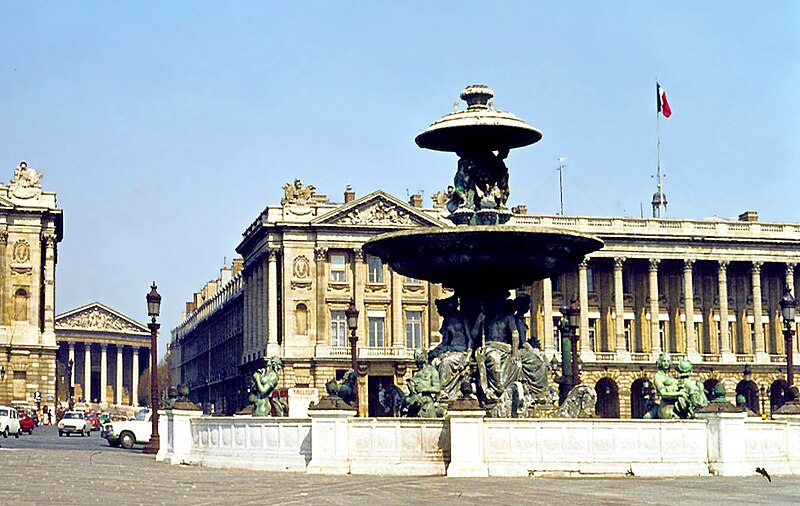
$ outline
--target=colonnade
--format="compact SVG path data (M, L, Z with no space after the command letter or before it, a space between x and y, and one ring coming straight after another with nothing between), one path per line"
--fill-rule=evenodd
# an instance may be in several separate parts
M131 357L130 368L127 373L131 385L130 396L130 405L138 406L138 385L141 373L140 366L140 351L145 350L149 351L148 347L122 345L113 345L116 364L116 374L114 386L114 398L108 398L108 360L109 344L100 343L100 392L93 392L91 379L92 365L92 343L88 342L83 343L84 350L83 363L83 382L76 382L76 375L77 363L75 359L76 342L67 342L68 352L68 362L73 364L69 381L70 386L80 384L82 389L82 397L88 402L92 402L95 398L102 404L123 404L123 387L125 375L124 355L130 353Z

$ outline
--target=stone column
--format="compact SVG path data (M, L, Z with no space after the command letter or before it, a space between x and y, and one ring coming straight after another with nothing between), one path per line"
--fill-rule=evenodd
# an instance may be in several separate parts
M83 395L86 402L92 402L91 389L91 344L87 342L83 344L85 345L84 357L84 376Z
M355 300L356 306L359 312L358 332L363 336L359 340L360 346L367 346L368 342L368 330L366 322L368 321L364 302L364 298L366 279L366 269L365 256L362 249L356 247L353 251L353 290L352 295Z
M267 269L264 264L263 257L258 260L256 274L257 272L256 291L257 295L256 300L256 336L254 344L254 350L260 353L266 353L270 344L268 325L267 321L269 312L269 299L272 286L268 279Z
M268 267L268 332L266 352L268 357L280 355L280 346L278 340L278 321L279 316L278 299L277 250L273 249L269 250Z
M320 348L327 348L330 346L328 330L326 324L327 313L326 312L325 296L327 288L325 274L326 268L325 261L327 257L327 248L321 247L315 247L314 253L315 257L316 279L316 304L315 313L316 321L316 343L317 351L316 355L320 356Z
M405 348L405 343L403 338L402 313L402 276L394 271L390 271L391 293L391 313L392 343L393 347L398 348ZM435 329L430 329L431 333ZM413 353L412 349L409 353Z
M45 248L44 269L43 275L44 289L44 322L42 338L43 344L55 345L56 341L54 326L55 304L55 247L56 241L55 234L51 232L45 232L42 237Z
M121 405L123 403L123 399L122 395L123 391L123 352L124 348L120 345L117 345L116 350L116 384L115 388L116 402L117 405Z
M107 344L101 344L101 352L100 375L101 382L100 383L100 395L99 397L101 404L107 404L107 372L108 374L107 365Z
M615 321L616 347L616 355L621 362L628 362L630 359L630 349L626 349L624 331L624 298L623 275L623 267L626 260L624 257L616 257L614 260L613 283L614 302L616 318ZM632 343L629 344L632 349Z
M5 282L0 282L0 342L6 342L5 336L7 335L6 326L10 320L10 315L6 310L6 305ZM6 228L0 229L0 272L6 273L6 253L8 237L8 233Z
M544 335L540 338L547 354L554 354L556 350L554 339L553 313L552 281L550 278L542 279L543 305L543 329Z
M795 293L794 286L794 272L796 264L790 262L786 264L785 283L792 290L793 296L799 295Z
M651 317L650 322L650 328L651 350L654 357L656 357L662 352L660 340L660 334L659 317L660 313L659 304L658 279L658 267L661 259L649 259L649 285L650 313Z
M132 382L131 405L134 406L138 406L138 384L140 375L139 362L139 357L140 349L137 347L132 347Z
M685 319L686 351L688 359L694 363L698 363L701 359L698 349L698 345L694 329L694 304L693 281L693 271L694 259L685 259L683 268Z
M719 260L718 277L719 307L719 331L721 343L719 353L721 353L723 362L735 362L735 358L731 350L730 338L728 324L728 300L727 277L727 268L730 262L726 260Z
M70 382L68 386L70 387L74 386L75 382L75 347L74 343L70 342L68 344L68 364L70 360L72 362L71 375L69 379Z
M764 262L753 261L751 270L752 286L753 309L756 350L755 348L756 362L769 363L769 358L766 353L765 340L763 329L763 313L761 283L761 268Z
M580 352L583 356L583 360L594 360L594 350L590 348L588 332L588 314L589 310L588 297L588 281L587 276L588 260L585 258L578 264L579 303L580 311L580 325L579 329L580 343Z

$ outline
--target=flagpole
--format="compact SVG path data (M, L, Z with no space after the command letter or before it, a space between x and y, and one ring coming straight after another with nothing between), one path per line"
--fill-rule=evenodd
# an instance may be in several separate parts
M653 206L653 218L660 218L661 206L664 201L662 186L661 154L660 129L661 99L660 94L660 89L656 78L657 90L657 101L656 121L657 143L657 187L658 201L657 205Z

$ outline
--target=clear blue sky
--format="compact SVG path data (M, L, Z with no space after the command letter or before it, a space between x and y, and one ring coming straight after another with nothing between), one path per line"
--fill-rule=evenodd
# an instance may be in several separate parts
M57 270L57 312L98 300L141 321L146 321L145 293L155 279L163 296L163 344L178 321L184 302L232 256L243 231L264 207L279 201L282 185L296 177L338 200L349 182L360 195L380 188L404 199L407 191L423 190L426 198L452 181L456 156L417 149L414 136L449 110L466 84L485 83L495 91L495 107L513 112L544 132L542 142L510 154L511 204L525 203L532 214L558 211L557 157L565 156L565 214L638 216L656 189L655 77L666 91L674 114L661 122L662 154L669 217L733 217L747 209L758 210L763 221L800 221L797 190L800 177L800 3L788 0L767 2L738 1L620 2L442 2L0 2L0 178L8 182L21 158L45 174L43 188L57 192L66 223Z

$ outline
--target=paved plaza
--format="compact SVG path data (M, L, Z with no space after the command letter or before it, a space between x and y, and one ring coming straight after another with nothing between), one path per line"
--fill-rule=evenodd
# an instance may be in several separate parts
M129 451L111 448L95 432L91 438L58 438L53 428L45 427L36 430L32 436L0 440L0 468L3 476L0 482L0 498L13 497L16 504L123 504L218 505L222 503L241 505L272 504L379 505L424 504L438 505L481 504L584 504L599 505L754 504L800 504L800 477L774 477L772 483L761 477L733 478L710 477L653 479L629 477L455 479L441 477L311 476L303 474L211 469L192 466L171 466L155 462L151 456L143 455L140 447Z

